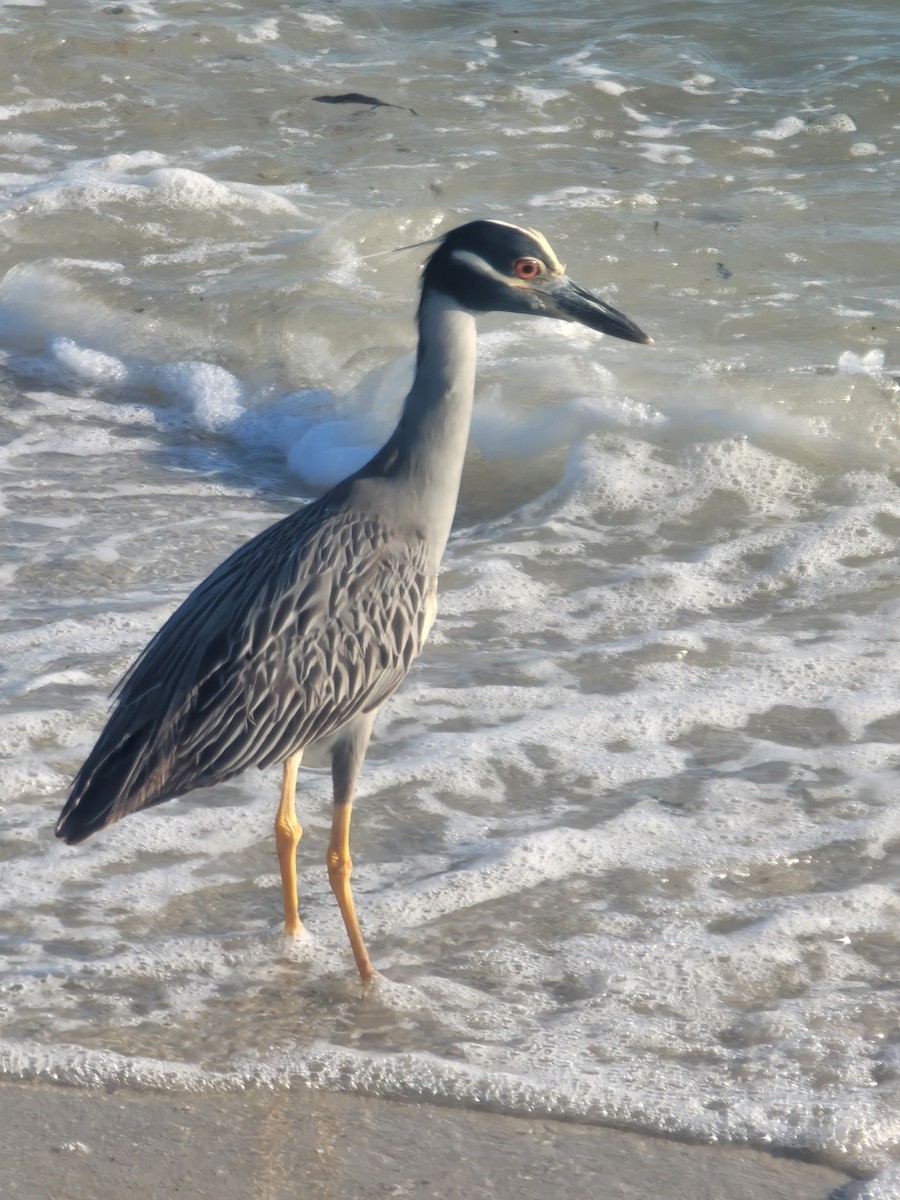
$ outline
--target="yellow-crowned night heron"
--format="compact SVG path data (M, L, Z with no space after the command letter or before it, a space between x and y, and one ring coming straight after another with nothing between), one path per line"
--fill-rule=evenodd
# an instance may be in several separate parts
M366 981L374 974L356 917L350 886L349 830L352 799L376 714L404 677L423 646L436 613L437 575L456 507L473 401L476 349L475 314L496 311L552 316L637 343L651 341L630 319L571 281L542 234L499 221L477 220L443 235L425 266L417 318L419 336L415 378L393 435L366 465L318 499L265 530L236 551L194 590L157 633L120 682L108 722L77 776L55 831L72 844L128 814L233 777L248 767L283 764L283 782L275 826L287 933L300 932L295 855L301 832L295 813L295 782L303 751L314 746L330 751L335 809L326 863L360 975Z

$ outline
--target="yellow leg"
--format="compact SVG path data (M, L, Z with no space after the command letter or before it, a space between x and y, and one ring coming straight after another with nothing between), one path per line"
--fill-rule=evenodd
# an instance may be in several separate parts
M295 795L297 774L302 756L301 752L285 760L283 767L283 778L280 802L274 823L276 843L282 882L286 935L295 936L302 930L298 909L296 850L303 832L295 814Z
M350 885L350 878L352 866L349 849L349 830L352 804L348 801L335 805L331 836L327 857L329 880L341 911L359 974L365 983L373 978L375 973L370 961L358 922Z

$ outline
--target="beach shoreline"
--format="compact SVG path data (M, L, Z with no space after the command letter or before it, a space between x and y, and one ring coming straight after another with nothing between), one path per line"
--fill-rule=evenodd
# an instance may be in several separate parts
M0 1091L0 1196L24 1200L91 1196L93 1200L116 1200L137 1187L143 1197L216 1196L218 1200L348 1197L514 1197L518 1200L543 1200L556 1196L633 1200L666 1196L690 1196L694 1200L827 1200L848 1183L848 1177L828 1167L741 1147L694 1145L607 1128L392 1101L307 1089L284 1092L256 1091L241 1094L143 1093L118 1088L107 1091L41 1083L1 1082Z

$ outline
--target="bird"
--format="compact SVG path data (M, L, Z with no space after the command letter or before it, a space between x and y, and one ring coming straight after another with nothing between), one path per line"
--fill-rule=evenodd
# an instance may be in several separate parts
M558 318L637 344L653 340L629 318L571 280L543 234L495 219L476 219L420 245L435 246L423 265L416 321L418 337L414 379L393 433L367 463L327 491L241 545L191 592L148 643L116 686L107 723L77 774L56 825L55 835L72 845L125 816L229 779L251 767L282 766L281 792L274 822L286 935L301 934L296 861L302 829L296 814L296 778L305 751L330 757L334 803L326 866L360 978L366 984L375 974L355 910L351 887L350 820L357 784L376 716L421 653L436 615L438 573L455 514L474 398L477 315L492 311Z

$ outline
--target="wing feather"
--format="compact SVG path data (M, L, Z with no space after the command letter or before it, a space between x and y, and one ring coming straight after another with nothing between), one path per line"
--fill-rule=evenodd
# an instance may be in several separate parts
M425 640L427 606L432 605L436 581L429 568L424 534L392 528L384 519L349 508L344 497L329 495L274 525L240 548L200 585L161 628L119 683L107 725L78 775L56 831L75 841L126 813L226 779L253 765L267 766L337 732L358 715L378 707L399 685Z

